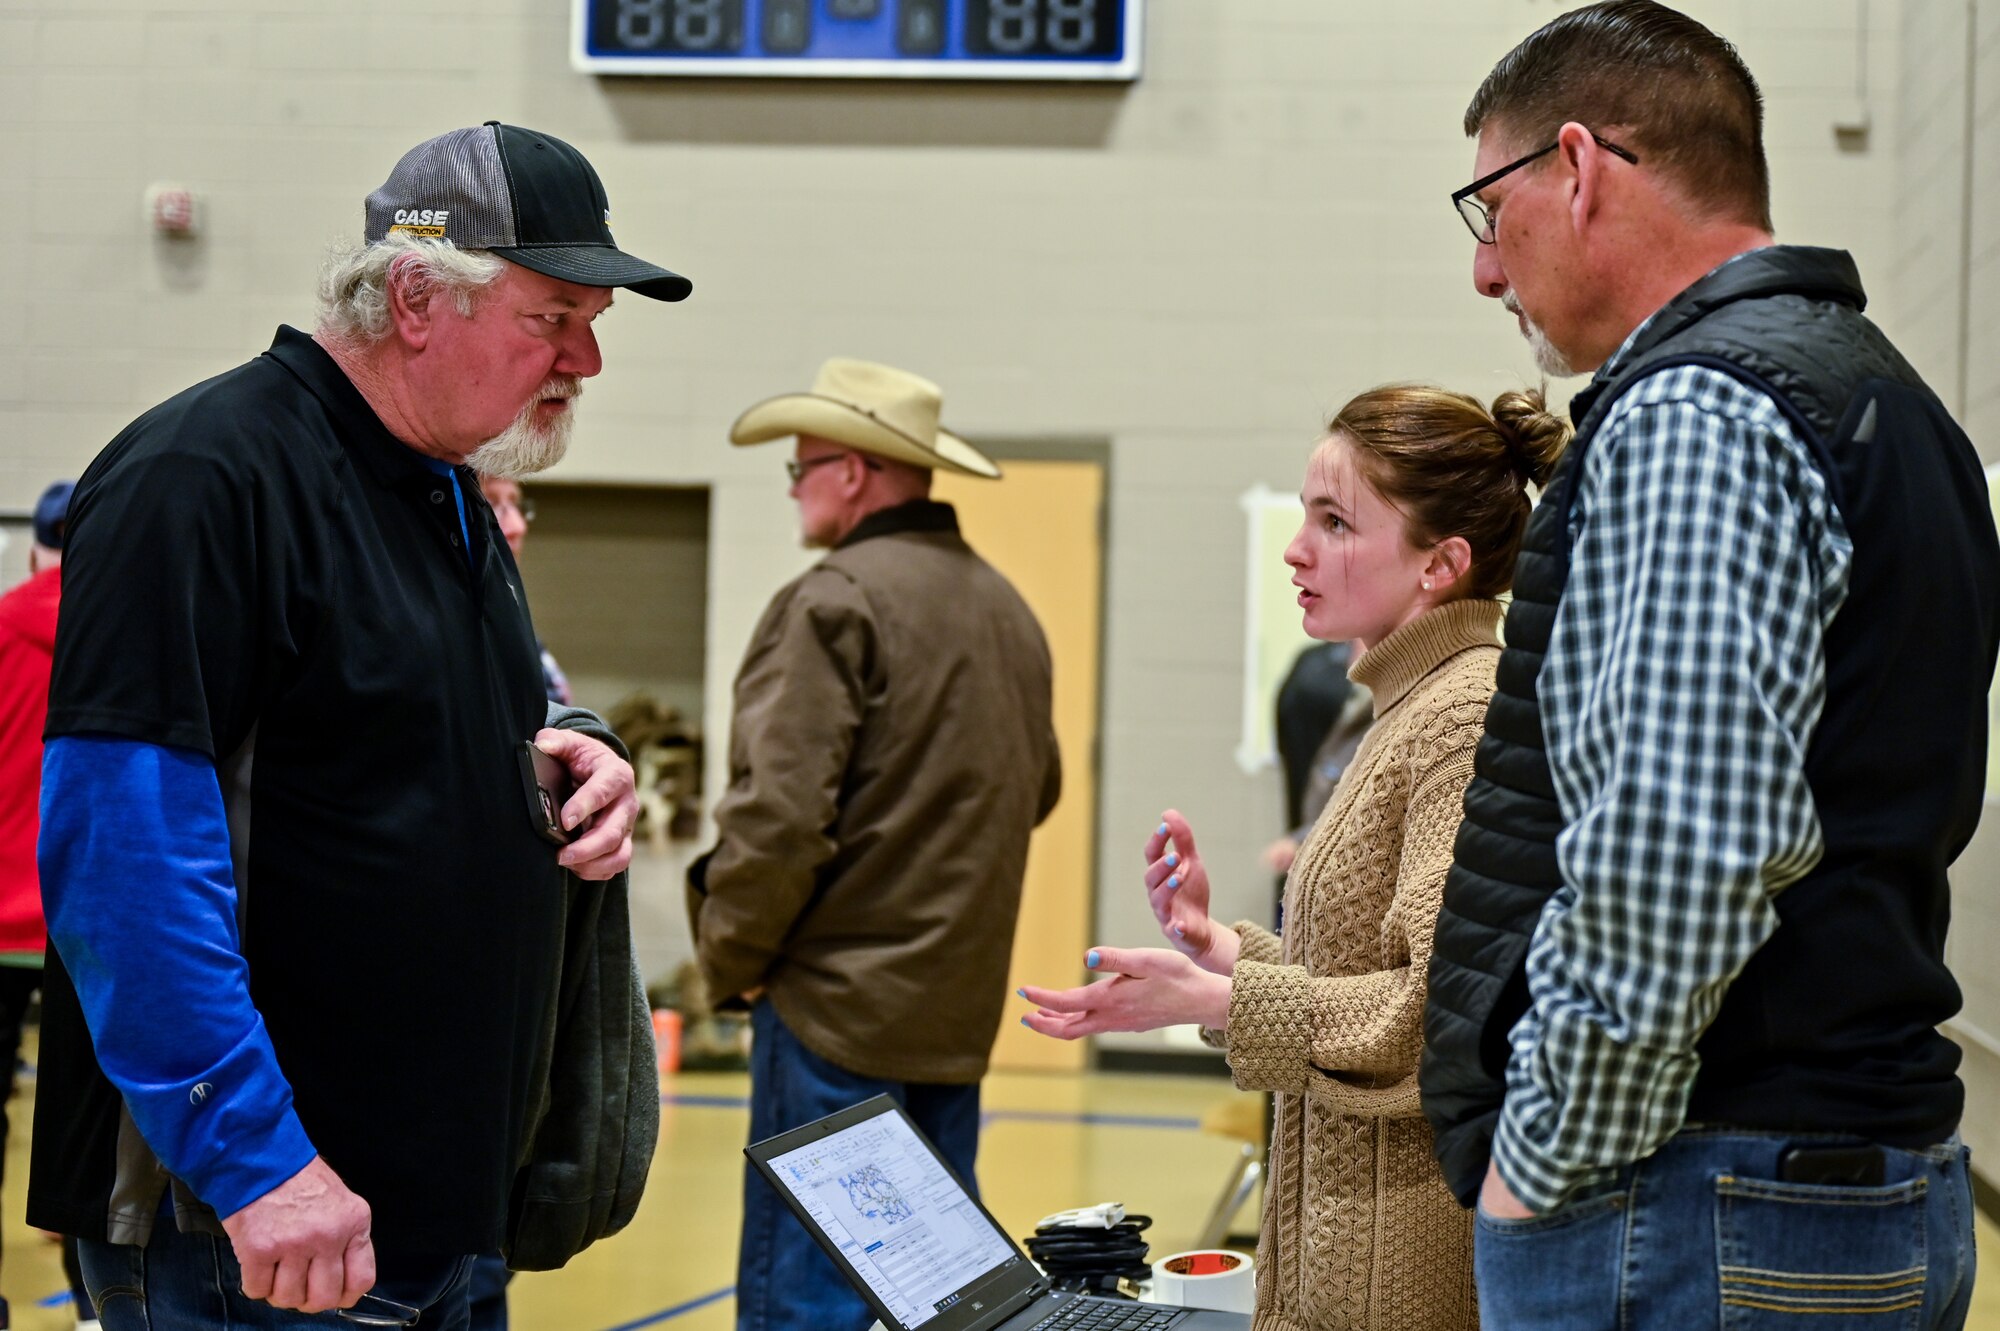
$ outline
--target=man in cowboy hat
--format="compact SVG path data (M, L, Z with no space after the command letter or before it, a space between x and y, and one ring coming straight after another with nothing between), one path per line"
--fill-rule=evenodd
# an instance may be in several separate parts
M751 1140L761 1140L886 1091L902 1102L968 1185L973 1183L980 1081L999 1025L1030 831L1057 803L1061 771L1051 723L1051 659L1039 625L1017 591L962 540L952 507L928 499L933 470L997 478L992 461L939 426L940 389L911 373L837 358L825 363L811 392L777 397L747 410L730 432L737 446L795 437L789 469L805 542L830 553L776 594L755 630L736 683L729 787L716 811L719 843L690 873L689 905L701 974L716 999L750 1004L753 1016ZM865 1329L872 1314L763 1182L747 1175L737 1291L740 1329Z

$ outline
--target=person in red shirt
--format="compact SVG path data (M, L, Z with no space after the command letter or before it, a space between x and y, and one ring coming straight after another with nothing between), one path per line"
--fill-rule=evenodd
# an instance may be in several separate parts
M41 982L46 937L36 863L42 743L60 593L61 554L72 481L60 481L47 488L34 507L29 579L0 597L0 1045L7 1096L11 1099L24 1018L31 999ZM0 1101L0 1164L4 1164L4 1147L8 1125L4 1101ZM6 1304L0 1299L0 1328L9 1324ZM80 1303L77 1311L87 1319L89 1309Z
M60 590L61 544L72 482L64 481L51 485L35 505L29 579L0 598L0 972L0 1026L0 1037L18 1040L22 1007L39 980L46 940L36 865L41 752Z

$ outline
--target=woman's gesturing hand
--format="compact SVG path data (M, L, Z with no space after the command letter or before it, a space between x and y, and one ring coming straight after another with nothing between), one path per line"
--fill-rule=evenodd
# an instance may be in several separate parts
M1145 844L1144 853L1147 864L1144 880L1150 905L1169 944L1206 971L1225 976L1233 973L1239 941L1235 931L1216 925L1209 915L1210 883L1189 823L1177 810L1168 810Z
M1210 974L1179 953L1160 948L1122 949L1099 947L1088 952L1086 966L1112 976L1107 980L1067 990L1051 990L1028 986L1018 992L1039 1009L1021 1020L1032 1029L1055 1038L1072 1039L1108 1031L1135 1032L1188 1023L1223 1029L1227 1021L1231 984L1229 978Z

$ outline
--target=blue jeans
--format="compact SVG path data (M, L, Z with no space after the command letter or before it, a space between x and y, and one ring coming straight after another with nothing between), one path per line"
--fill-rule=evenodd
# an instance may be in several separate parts
M80 1240L79 1254L86 1283L105 1331L290 1331L294 1328L343 1328L347 1331L364 1331L364 1324L332 1312L308 1314L278 1308L243 1295L240 1271L228 1239L205 1234L178 1232L170 1217L161 1216L146 1247ZM471 1256L402 1260L378 1250L379 1281L351 1312L377 1319L402 1317L404 1308L419 1310L414 1324L424 1331L466 1331Z
M782 1023L767 1000L754 1008L750 1140L755 1142L806 1124L884 1092L900 1103L962 1181L977 1195L974 1173L979 1123L979 1085L962 1086L884 1081L849 1072L807 1050ZM746 1165L736 1293L738 1331L864 1331L876 1318L872 1311L764 1179Z
M470 1279L470 1300L469 1331L508 1331L509 1321L507 1290L514 1273L506 1267L502 1254L494 1252L480 1255L475 1259Z
M1780 1181L1779 1156L1789 1146L1835 1145L1840 1139L1703 1129L1684 1130L1649 1158L1543 1216L1518 1221L1476 1217L1475 1264L1482 1325L1488 1331L1695 1331L1699 1328L1745 1331L1957 1331L1966 1320L1974 1277L1973 1218L1967 1151L1955 1141L1917 1152L1885 1148L1885 1183L1874 1187Z

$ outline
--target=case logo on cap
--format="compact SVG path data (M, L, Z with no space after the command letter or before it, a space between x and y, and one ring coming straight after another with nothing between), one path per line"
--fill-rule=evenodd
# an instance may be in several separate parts
M403 233L418 237L433 238L444 238L449 209L397 209L393 216L393 224L388 230L390 234Z

